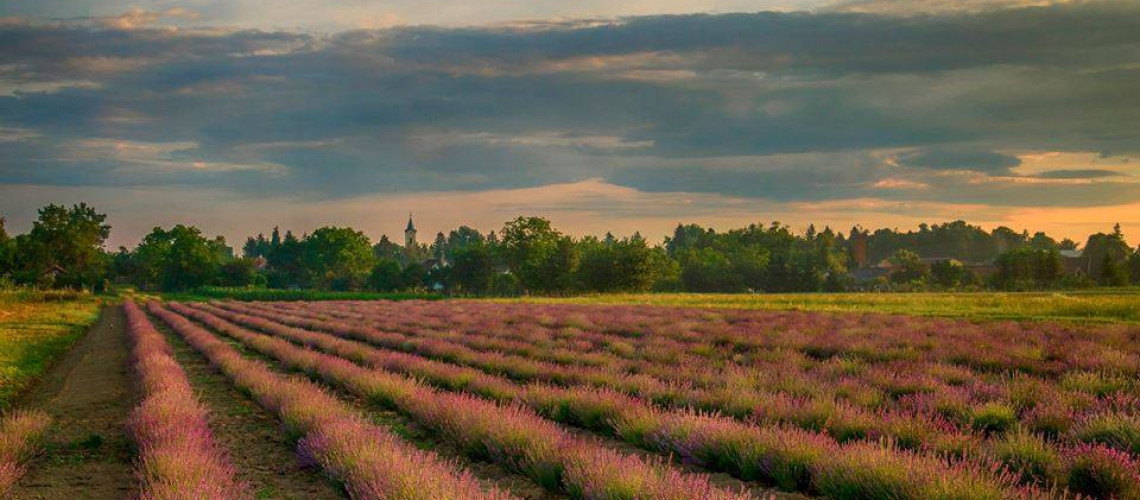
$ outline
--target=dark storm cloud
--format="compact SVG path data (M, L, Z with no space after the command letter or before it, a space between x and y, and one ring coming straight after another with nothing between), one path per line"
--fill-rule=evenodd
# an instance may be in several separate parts
M658 52L695 53L694 66L727 64L733 67L792 73L796 76L858 72L939 71L1000 64L1011 65L1083 66L1092 63L1119 63L1122 57L1134 57L1140 22L1140 5L1126 0L975 13L900 17L845 13L773 12L742 14L641 17L585 28L572 21L549 29L523 33L507 30L410 28L394 30L374 39L390 55L402 60L458 64L477 62L515 64L529 61ZM358 42L366 37L349 35Z
M1000 175L1007 175L1011 173L1013 168L1021 165L1022 161L1018 157L986 151L942 149L934 148L921 151L901 156L898 161L901 166L939 170L965 170Z
M1060 170L1053 170L1041 172L1035 175L1035 177L1046 179L1097 179L1111 177L1119 177L1125 175L1117 171L1101 169L1064 169Z
M251 31L140 29L132 30L11 23L0 25L0 130L19 131L0 138L0 183L68 184L176 184L222 186L250 195L287 192L327 198L382 192L524 187L597 178L648 191L687 191L790 200L875 196L987 203L1027 200L1024 185L1007 186L1021 162L1007 151L1140 152L1140 71L1134 63L1140 50L1140 6L1134 2L1104 2L977 13L901 17L844 13L772 13L631 18L600 24L575 23L471 29L411 28L343 33L329 36ZM1140 198L1133 183L1088 171L1039 175L1050 180L1094 179L1089 183L1065 185L1057 204ZM932 180L948 171L968 171L991 175L993 183L946 186Z

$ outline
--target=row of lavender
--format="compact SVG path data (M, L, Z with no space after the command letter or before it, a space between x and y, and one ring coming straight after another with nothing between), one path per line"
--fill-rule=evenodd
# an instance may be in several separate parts
M890 336L867 326L837 332L814 334L812 347L793 348L774 340L780 336L764 332L753 335L775 345L766 347L746 346L728 334L710 335L712 343L690 343L650 332L635 340L615 333L588 333L566 328L543 334L519 325L519 330L504 330L502 324L514 329L514 318L500 319L500 327L481 330L466 328L437 329L418 325L424 321L403 310L373 304L324 306L318 310L311 305L269 305L279 311L331 317L389 331L452 341L480 350L492 350L548 361L545 365L516 359L514 369L536 372L551 372L560 379L590 381L600 371L612 378L626 372L647 376L618 381L654 399L673 396L649 381L680 383L703 388L772 389L846 398L861 406L874 408L901 396L937 393L950 394L939 403L958 410L970 395L963 387L984 396L994 392L1001 398L1002 388L1013 384L1018 391L1006 391L1009 397L1019 397L1015 392L1034 394L1051 388L1045 395L1058 399L1123 392L1140 395L1134 371L1140 364L1140 330L1112 329L1113 336L1100 332L1098 349L1072 347L1091 344L1084 331L1067 331L1067 336L1024 334L1016 349L1031 348L1040 358L1038 365L1056 364L1061 349L1078 352L1082 365L1033 374L1018 368L1018 363L971 370L969 362L1012 347L1004 344L995 345L990 331L976 332L967 345L974 351L957 352L951 360L931 358L928 353L936 346L955 343L953 334L944 339L937 332L914 333L896 341ZM860 343L874 342L888 346L847 349L833 337L861 338ZM1088 368L1111 361L1115 369ZM884 357L875 355L892 351L896 353ZM829 386L819 382L844 382Z
M907 391L897 385L924 372L905 366L867 367L865 363L839 358L813 362L795 353L783 353L785 357L746 367L751 373L769 377L766 384L740 374L744 368L734 367L718 371L727 382L720 386L692 386L677 380L663 381L647 374L555 365L517 356L505 356L495 349L481 350L430 331L403 336L361 325L360 316L351 326L316 312L304 317L243 306L229 305L249 313L274 315L285 322L310 327L329 324L374 341L525 380L537 380L570 385L581 383L612 388L666 405L716 411L748 420L797 425L804 428L824 431L840 440L891 437L905 447L929 447L941 452L962 454L977 446L976 440L1020 426L1026 430L1071 443L1103 444L1130 453L1140 453L1140 419L1137 415L1140 398L1140 384L1127 379L1108 385L1086 378L1068 376L1053 380L1022 374L1011 376L988 374L990 380L970 379L973 374L964 368L941 366L944 380L939 386L913 383ZM899 381L887 395L867 391L876 389L875 375L889 368L892 381ZM683 374L702 364L697 359L679 366L666 365L671 371ZM816 386L830 387L833 391L803 391L805 378Z
M873 489L885 487L897 495L918 498L968 492L975 498L1041 495L1042 491L1031 489L1014 492L1008 475L1000 474L996 477L983 467L961 461L949 463L939 459L895 449L864 445L839 446L825 436L778 428L757 428L719 417L682 412L660 412L637 400L611 392L578 388L567 390L534 384L523 389L506 380L404 354L378 351L342 339L291 328L255 317L239 315L204 306L230 318L303 344L321 348L358 361L412 374L444 387L468 391L495 399L514 398L555 420L588 427L619 437L645 448L676 454L715 470L722 470L746 479L757 479L793 490L814 491L836 495L865 488L864 493L874 496ZM867 456L880 458L879 466L886 470L899 467L907 473L889 485L872 485L859 477L859 471L867 466Z
M645 498L650 499L696 498L707 499L748 499L751 495L714 487L706 476L683 473L673 466L657 460L644 460L636 456L615 452L592 439L582 438L551 423L522 405L497 403L468 395L436 390L408 377L397 375L381 369L370 369L338 357L306 349L284 340L249 330L204 311L179 304L169 304L174 312L194 319L260 353L280 361L283 365L350 392L378 405L403 413L439 436L452 442L472 459L493 461L528 477L552 492L566 494L574 498L603 499ZM174 313L155 309L155 313L174 326ZM180 331L188 327L175 326Z
M198 401L185 373L173 356L171 347L134 302L124 303L128 336L132 345L131 354L132 366L142 392L143 400L131 413L127 421L128 433L136 444L139 455L137 473L141 481L140 499L198 498L203 499L250 499L249 487L236 479L236 473L225 452L216 442L209 426L207 409Z
M1103 399L1113 413L1100 414L1100 419L1084 419L1075 439L1064 441L1030 432L1002 419L1015 418L1003 414L999 405L991 404L982 408L995 415L988 417L986 412L979 412L973 421L985 425L970 426L964 431L951 423L908 415L911 421L880 412L870 425L893 432L853 434L859 437L887 436L895 439L896 445L907 446L922 452L921 456L946 456L945 451L953 451L957 461L984 464L995 461L1015 471L1024 483L1043 485L1067 484L1074 489L1101 496L1120 494L1136 487L1136 461L1131 448L1136 436L1129 434L1135 417L1133 400L1115 395ZM502 365L503 355L493 352L480 352L469 348L457 357L454 345L449 346L438 339L419 339L361 326L359 320L353 325L321 318L316 313L307 320L280 312L287 309L296 314L300 307L278 309L277 319L355 337L384 347L409 349L420 354L525 379L534 371L513 372ZM635 401L643 407L643 402L602 391L603 397L593 396L593 402L580 390L576 402L562 404L563 408L576 404L580 413L589 413L589 408L598 406L599 399L609 401L610 407L585 422L602 422L603 431L618 432L614 416L637 414L626 409L624 414L618 401ZM830 448L832 440L796 438L797 446L819 456L835 456ZM499 381L482 385L483 395L503 397L511 394ZM820 419L824 431L832 431L850 423L824 415ZM243 306L225 304L232 309L271 315L269 306ZM780 425L763 425L770 422L752 417L744 421L771 434L771 429L782 429ZM563 418L572 421L580 417L564 411ZM469 373L457 380L473 380ZM847 409L832 405L831 411ZM854 440L862 445L870 439ZM941 449L930 444L943 444ZM528 394L541 393L532 389ZM532 403L541 399L532 397Z
M419 450L380 427L370 423L368 417L353 409L319 386L303 379L277 375L266 363L247 358L206 330L152 302L147 309L168 325L238 387L247 392L262 406L279 417L298 442L298 447L303 456L343 484L351 497L359 499L435 499L439 498L505 500L513 497L496 489L486 490L467 472L461 471L455 464L429 452ZM191 496L178 498L214 498Z
M498 330L534 339L569 329L576 340L589 340L593 334L610 334L644 343L668 338L692 345L719 345L734 355L745 354L758 349L784 348L811 354L850 353L878 361L919 356L925 359L952 362L980 369L1017 370L1032 373L1056 373L1075 369L1140 374L1140 344L1140 327L1133 325L1101 325L1082 327L1052 323L985 322L979 323L950 319L870 314L828 314L788 311L755 311L724 309L654 308L631 306L607 306L500 304L457 302L382 303L348 302L328 304L294 303L298 306L329 308L348 305L353 311L370 310L385 311L383 328L392 329L403 323L429 329L452 329L468 332ZM675 349L666 345L665 355L670 357Z

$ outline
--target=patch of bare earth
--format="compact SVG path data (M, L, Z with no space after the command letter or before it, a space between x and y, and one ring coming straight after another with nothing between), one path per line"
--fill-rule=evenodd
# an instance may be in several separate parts
M125 432L125 420L138 399L128 366L129 348L125 333L123 313L119 307L106 307L99 320L91 329L34 388L18 402L18 406L41 409L51 415L54 421L46 452L33 462L13 493L15 499L75 500L82 499L120 499L128 497L135 488L131 448Z

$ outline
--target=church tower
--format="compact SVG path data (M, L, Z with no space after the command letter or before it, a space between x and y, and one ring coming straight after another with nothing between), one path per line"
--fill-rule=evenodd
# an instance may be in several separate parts
M409 218L405 232L405 252L410 252L416 250L417 246L416 237L416 230L412 218L411 212L409 212Z

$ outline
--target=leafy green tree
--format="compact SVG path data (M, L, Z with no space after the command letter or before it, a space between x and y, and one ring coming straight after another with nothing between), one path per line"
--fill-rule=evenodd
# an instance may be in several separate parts
M662 249L651 247L641 235L636 233L631 237L618 240L608 234L605 240L590 238L583 239L579 244L581 258L578 268L578 281L588 290L604 292L635 292L648 290L666 274L664 267L667 257Z
M518 279L524 291L547 292L566 290L572 285L573 277L577 263L577 252L570 238L553 229L549 221L539 217L520 217L505 225L499 236L499 249L504 261L511 271Z
M399 262L404 256L403 247L393 242L384 234L379 241L373 247L373 254L378 261L388 259Z
M1134 284L1140 284L1140 247L1129 257L1129 265L1131 282Z
M440 261L444 261L448 259L450 255L447 239L443 232L438 232L430 248L432 257Z
M907 250L897 250L890 259L891 264L893 269L890 275L890 280L895 283L908 283L921 282L925 281L928 270L917 253Z
M1029 247L1038 250L1060 250L1060 244L1055 240L1043 232L1036 232L1028 242Z
M252 258L244 257L245 258L231 259L221 265L219 271L217 279L218 284L224 286L232 286L239 287L264 284L264 278L258 271L256 262Z
M5 219L0 216L0 277L6 276L12 271L15 259L15 253L16 249L15 240L8 235L5 226Z
M65 287L95 286L104 279L110 261L101 247L109 236L111 227L105 223L107 217L83 202L69 209L61 205L50 204L39 210L39 216L29 233L16 237L16 265L22 281L48 286Z
M1099 272L1099 284L1102 286L1127 286L1129 282L1129 273L1125 266L1125 262L1122 260L1113 259L1110 254L1106 253L1103 256Z
M1012 290L1020 289L1047 288L1053 286L1059 282L1062 277L1063 269L1059 252L1055 250L1024 247L1006 252L1000 255L996 261L998 272L993 276L994 285L1000 288Z
M957 287L962 284L965 273L965 268L960 262L950 259L934 262L930 267L930 274L932 282L942 288L948 289Z
M375 262L371 243L366 235L351 228L329 227L321 227L303 240L303 256L302 261L311 286L319 289L348 290L358 289L364 286Z
M278 228L274 228L270 241L270 249L269 254L265 256L268 260L269 268L267 275L269 286L279 288L286 288L294 286L299 286L305 283L307 279L307 275L304 261L304 243L290 231L286 231L284 238L280 234Z
M178 225L168 230L156 227L142 241L134 252L143 282L160 286L164 290L173 291L191 289L216 282L220 268L225 263L224 252L219 250L219 241L224 245L224 240L211 240L204 237L197 227Z
M680 277L682 285L686 291L697 292L735 292L744 290L744 286L738 276L734 274L731 261L723 254L711 248L691 249L684 257Z
M398 261L391 258L385 258L379 260L373 268L369 275L368 284L369 289L381 292L394 292L403 289L404 285L402 281L403 274L403 270Z
M420 262L410 262L402 269L400 277L401 288L406 289L423 289L427 284L429 277L429 272Z
M1089 271L1089 277L1097 280L1101 286L1120 286L1127 283L1128 279L1127 261L1133 252L1131 247L1125 241L1119 224L1116 224L1112 233L1099 233L1090 235L1082 253L1082 260Z
M453 250L450 280L460 292L482 295L490 291L492 286L495 272L494 258L491 248L485 243L468 242L462 246Z
M488 244L493 246L492 242L488 242L486 237L473 228L466 226L462 226L448 233L446 245L449 252L455 252L468 246ZM448 254L446 259L451 260L454 255Z

